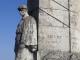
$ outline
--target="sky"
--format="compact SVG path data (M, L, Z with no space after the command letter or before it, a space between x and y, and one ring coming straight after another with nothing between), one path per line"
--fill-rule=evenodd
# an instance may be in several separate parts
M0 60L14 60L15 58L14 54L15 56L14 51L15 37L15 35L16 27L20 19L21 18L17 9L17 7L21 4L26 4L27 2L27 0L0 0Z

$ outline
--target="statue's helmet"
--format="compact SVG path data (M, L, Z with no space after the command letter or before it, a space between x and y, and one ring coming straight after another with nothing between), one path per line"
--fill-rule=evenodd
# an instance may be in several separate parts
M28 10L26 5L20 5L18 8L19 11L21 11L25 9L26 10Z

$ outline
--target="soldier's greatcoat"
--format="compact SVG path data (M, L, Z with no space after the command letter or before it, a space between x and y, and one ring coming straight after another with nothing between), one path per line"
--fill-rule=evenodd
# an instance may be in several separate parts
M24 56L22 60L25 59L27 59L27 56L28 58L28 60L32 60L32 58L29 58L27 55L27 54L31 55L28 53L30 53L26 47L25 46L33 45L37 45L37 31L36 22L34 18L30 16L25 17L27 18L22 18L22 20L20 22L17 27L16 34L16 38L15 47L15 51L17 58L16 56L17 59L16 60L22 59L20 58L24 55L24 52L26 56ZM33 57L32 54L31 56ZM22 56L20 56L21 54ZM26 51L23 51L24 50Z
M23 25L24 23L23 30L22 38L21 42L25 44L26 45L37 45L37 31L36 22L34 18L30 16L29 16L25 18L24 19Z

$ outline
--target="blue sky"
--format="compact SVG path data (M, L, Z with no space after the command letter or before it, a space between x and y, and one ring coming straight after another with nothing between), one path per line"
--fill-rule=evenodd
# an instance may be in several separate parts
M26 1L28 0L0 0L0 60L14 60L14 47L15 39L15 35L16 27L20 19L20 16L18 11L17 8L20 4L26 4Z

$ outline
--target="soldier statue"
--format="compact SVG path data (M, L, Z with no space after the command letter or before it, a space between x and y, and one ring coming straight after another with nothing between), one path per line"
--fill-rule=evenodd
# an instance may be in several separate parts
M15 54L16 58L15 56L16 59L14 60L36 60L37 58L36 59L37 55L37 31L36 22L34 18L28 14L28 10L26 5L22 5L18 7L18 9L20 13L20 14L22 17L21 21L20 22L17 27L16 33L16 37L15 41L16 39L15 46Z

